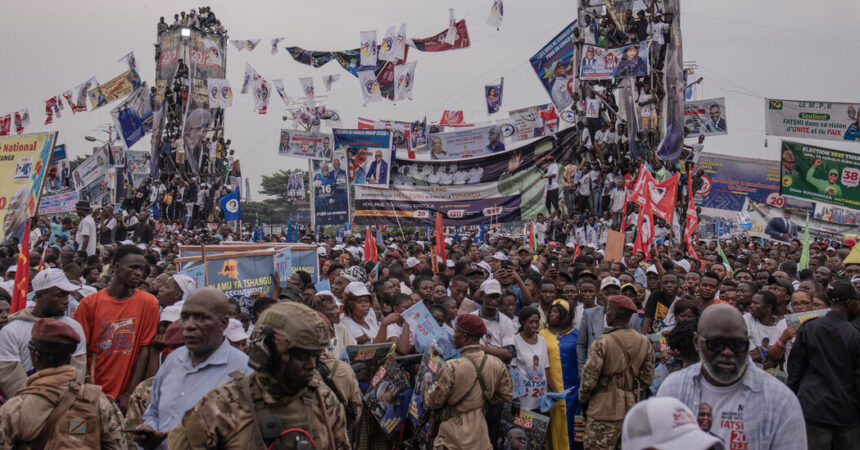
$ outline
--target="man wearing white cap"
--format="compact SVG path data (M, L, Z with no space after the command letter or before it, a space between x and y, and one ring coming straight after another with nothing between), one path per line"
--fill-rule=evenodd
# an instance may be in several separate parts
M192 290L197 289L197 284L194 279L182 273L178 273L169 278L160 289L157 296L159 304L162 308L160 321L166 321L165 317L178 317L181 312L184 301Z
M478 293L481 304L479 309L471 313L479 316L486 325L487 332L480 341L484 352L497 357L507 364L511 361L515 352L514 347L514 337L517 331L511 319L498 311L502 293L500 282L494 279L488 279L482 283Z
M224 335L233 347L245 352L247 348L247 342L250 336L245 330L241 323L238 319L230 318L227 326L224 331Z
M621 450L642 450L656 448L663 450L721 450L725 448L719 438L700 429L696 417L688 407L676 399L669 397L658 397L637 403L626 415L623 421Z
M34 371L28 347L35 321L41 318L53 318L67 324L73 328L80 338L80 342L72 355L71 364L76 370L76 379L82 383L86 372L86 349L85 336L81 325L73 319L65 316L70 294L79 288L71 284L62 269L50 268L38 273L33 277L32 284L34 292L35 306L21 310L10 316L8 324L0 330L0 388L9 397L25 386L27 379Z

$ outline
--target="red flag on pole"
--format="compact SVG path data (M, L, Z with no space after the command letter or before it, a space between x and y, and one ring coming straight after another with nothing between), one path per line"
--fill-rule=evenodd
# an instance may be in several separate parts
M686 213L686 221L684 231L684 241L687 245L688 253L697 260L704 266L703 261L699 259L694 249L693 242L693 236L697 229L698 225L698 218L695 204L692 180L692 176L688 176L688 207ZM693 174L691 170L690 175Z
M366 229L366 236L364 246L364 253L365 261L372 261L378 263L378 257L377 246L374 238L370 230L370 225Z
M650 257L649 252L654 243L654 221L650 196L646 196L646 206L640 207L637 219L636 239L634 243L633 251L634 255L638 251L642 251L645 255L645 261L649 261Z
M26 307L26 302L29 286L29 241L30 219L26 219L25 224L24 231L18 258L13 291L10 313L14 313L23 309Z
M445 247L445 242L444 229L442 223L442 218L441 213L437 213L436 220L436 255L441 258L443 262L447 260L446 256Z
M578 239L577 242L573 257L574 261L579 256L580 252L580 243Z

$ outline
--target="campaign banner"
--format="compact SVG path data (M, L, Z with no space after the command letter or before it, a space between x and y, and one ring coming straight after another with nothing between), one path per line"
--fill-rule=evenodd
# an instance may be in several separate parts
M827 308L825 309L815 310L806 312L789 314L784 317L787 327L792 327L796 328L808 320L816 318L823 316L831 310Z
M90 185L98 179L104 176L112 166L109 153L107 147L102 147L94 149L94 154L90 156L73 171L73 180L77 189L81 190Z
M27 135L0 137L0 150L4 156L0 160L0 169L5 175L0 183L0 203L3 207L0 211L0 219L3 225L1 239L4 243L11 237L21 238L25 229L25 221L36 214L42 187L56 139L56 133L40 133Z
M267 296L271 296L274 290L271 274L274 268L274 259L273 254L263 255L253 255L229 254L219 258L207 260L206 269L208 280L208 286L220 290L229 298L240 296L250 296L252 292L261 291Z
M437 374L444 361L440 355L436 354L428 347L424 352L422 360L415 378L413 394L410 403L408 413L408 417L412 424L417 427L421 421L422 417L429 413L424 402L424 392L428 390L436 381ZM428 434L429 430L429 420L425 420L421 429L412 431L417 434L418 448L425 448L429 440Z
M783 141L780 171L781 175L781 194L853 208L860 208L860 155L812 145Z
M356 224L371 225L379 223L406 226L435 225L436 212L442 214L445 225L453 226L476 225L489 221L506 222L535 219L538 213L547 214L544 200L546 181L539 162L557 157L562 147L555 146L551 138L545 137L522 147L483 157L452 161L424 161L396 160L392 172L392 186L388 190L370 189L360 186L356 188L354 219ZM560 141L575 129L559 132Z
M547 104L509 111L509 119L500 124L500 129L503 139L507 142L515 142L543 136L554 133L558 130L558 117L554 105L550 104Z
M438 160L461 159L482 156L504 151L505 147L499 125L491 125L483 127L466 128L451 132L433 133L429 135L430 149L430 159Z
M392 145L395 149L410 152L419 148L423 148L426 144L425 133L426 124L419 122L409 122L367 119L359 117L357 129L391 130L392 134Z
M764 204L780 208L789 207L801 217L807 212L812 213L813 205L807 202L783 197L780 193L780 173L776 161L703 153L696 168L704 171L702 188L696 192L695 203L699 207L736 212L742 211L745 203Z
M69 162L67 156L65 144L55 145L51 158L44 185L43 192L55 192L63 189L69 187L68 179L70 174Z
M599 80L646 76L650 70L649 61L650 39L638 43L616 48L606 49L591 45L583 45L583 56L580 62L580 80Z
M690 131L687 137L696 137L700 135L709 136L727 134L725 98L718 98L694 101L686 101L684 104L684 127Z
M65 144L56 145L50 159L50 164L54 164L62 161L67 159L67 154Z
M545 448L546 437L549 427L550 417L520 409L516 415L512 415L511 408L504 408L501 419L501 430L500 441L495 448L500 448L513 449L518 448L526 450L536 450Z
M402 315L403 319L409 324L411 333L415 341L416 350L421 351L430 348L436 348L445 360L460 356L459 353L453 343L453 336L451 335L438 324L423 302L418 302L405 311Z
M312 214L316 225L342 225L349 221L349 200L348 177L346 171L342 168L347 167L347 160L346 153L342 150L335 150L332 161L311 160L311 172L312 184L311 191L313 199L311 203L313 208Z
M127 148L131 148L133 145L144 137L146 133L152 131L153 127L153 112L148 90L145 83L140 88L136 90L127 98L111 110L111 116L115 126L119 134Z
M390 439L394 438L397 431L407 418L413 393L411 374L405 371L398 362L392 360L379 368L371 381L370 389L363 396L364 403L370 411L371 415L375 418L386 435Z
M145 178L150 176L149 151L135 150L126 150L126 165L128 173L130 173L133 178L133 186L139 186Z
M111 178L108 171L101 174L93 181L85 186L81 191L81 196L92 204L93 207L106 205L112 203L111 198L112 187L110 186Z
M311 276L313 283L317 283L320 279L319 272L319 259L315 248L290 248L290 262L291 264L289 272L290 277L294 273L300 270L306 272Z
M331 160L333 148L332 135L328 134L310 131L282 129L279 142L278 153L281 156L287 156L327 161Z
M156 54L156 102L161 103L164 98L165 88L172 84L174 76L178 68L178 60L182 59L188 69L190 85L189 100L191 104L208 106L209 95L207 83L209 78L226 79L226 61L225 42L222 35L190 29L190 36L182 37L180 29L158 34L158 42L160 51Z
M205 269L204 264L200 263L185 269L176 274L182 274L190 277L195 282L194 289L201 288L206 286L205 281Z
M344 351L344 355L340 355L340 359L349 362L358 383L361 392L365 393L370 387L371 382L380 367L393 357L396 345L395 343L382 343L380 344L371 344L347 346Z
M356 186L389 187L389 167L394 158L394 150L392 144L392 130L362 130L334 129L335 146L339 150L345 150L349 163L349 181Z
M75 212L75 205L80 199L78 191L72 191L49 195L43 195L40 199L38 211L38 215L58 214Z
M91 111L131 94L142 85L141 79L137 72L133 69L129 69L128 71L116 77L89 90L87 94L91 105Z
M860 141L860 104L798 100L774 99L765 99L765 134L770 135L797 138L801 138L836 141Z
M574 20L538 52L530 58L531 65L553 102L559 110L565 109L573 103L572 95L576 90L577 79L574 68L575 60L574 55L576 49L573 32L578 22Z
M304 174L301 172L296 172L288 175L287 194L287 198L289 201L304 200L305 196L304 179Z

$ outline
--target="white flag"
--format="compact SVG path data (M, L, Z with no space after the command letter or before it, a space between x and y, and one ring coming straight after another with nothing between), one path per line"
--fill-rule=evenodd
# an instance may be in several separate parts
M17 134L19 135L23 133L24 129L30 125L30 117L27 108L25 108L14 113L14 122Z
M299 79L306 101L307 108L313 108L315 100L314 85L312 77L304 77Z
M242 87L240 91L241 94L245 94L248 92L248 88L251 81L258 79L260 76L256 71L250 64L246 63L246 67L243 82Z
M323 81L325 86L326 92L330 92L331 87L333 83L339 80L341 76L340 74L332 74L323 77Z
M134 52L132 51L127 54L118 60L119 62L123 62L127 63L130 69L136 69L136 61L134 56Z
M277 47L280 42L284 40L283 36L280 38L272 38L271 41L271 54L276 56L277 52Z
M252 87L254 96L255 104L254 110L260 114L266 114L270 95L270 85L264 78L259 78L252 83Z
M271 81L280 97L287 107L289 107L291 102L292 102L292 98L285 92L285 88L282 79L276 79Z
M253 51L261 41L261 39L253 39L251 40L247 40L243 41L245 48L249 51Z
M401 60L405 58L406 36L406 24L402 23L396 35L394 43L394 55L396 60Z
M503 0L494 0L490 12L487 22L488 25L494 27L498 30L502 22L503 16Z
M210 108L214 108L219 107L223 108L232 106L232 99L233 95L231 87L227 79L208 78L207 83L209 94L209 104Z
M379 102L382 100L380 86L373 69L372 70L357 71L361 87L364 101L365 104L370 103Z
M444 42L450 45L454 45L456 41L455 19L454 14L454 8L449 8L449 28L444 38Z
M77 86L74 90L74 95L70 103L73 113L78 112L83 112L87 111L87 105L86 103L90 89L98 87L98 83L94 76L84 83Z
M230 40L229 42L238 50L236 51L241 51L245 48L244 45L244 41L238 40Z
M325 112L330 115L330 118L326 119L326 124L331 128L337 128L342 127L342 122L341 117L337 111L330 109L326 109Z
M417 61L413 61L405 64L394 66L394 100L412 99L412 93L414 82L414 74Z
M388 61L394 61L397 59L395 53L395 47L394 45L396 37L395 27L393 26L388 28L380 45L378 57L379 60Z
M209 64L221 66L223 61L222 55L222 51L219 44L215 40L205 39L202 40L205 48L205 59Z
M359 66L368 66L375 67L377 63L377 33L374 29L373 31L362 31L361 34L360 59Z

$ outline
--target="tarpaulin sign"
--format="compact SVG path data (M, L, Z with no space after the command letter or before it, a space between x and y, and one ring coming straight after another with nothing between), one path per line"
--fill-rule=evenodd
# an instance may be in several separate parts
M816 146L784 141L782 147L780 171L781 175L781 194L850 207L856 209L860 207L860 155Z
M21 239L27 218L36 214L42 186L56 139L57 133L41 133L28 135L0 137L0 152L4 155L0 159L0 170L4 175L0 181L0 220L3 226L0 238L4 243L12 236Z
M274 257L272 253L264 254L258 254L250 253L227 253L208 258L206 262L206 270L208 277L208 286L223 291L228 297L243 296L248 296L252 293L258 291L264 292L266 296L271 296L274 291L274 286L271 274L274 270Z

